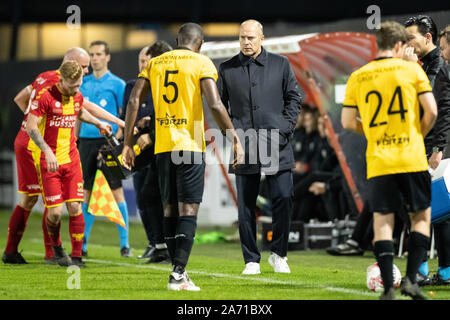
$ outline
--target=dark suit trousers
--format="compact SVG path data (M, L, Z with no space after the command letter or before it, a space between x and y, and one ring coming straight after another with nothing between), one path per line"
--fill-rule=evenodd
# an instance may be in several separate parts
M282 257L287 256L287 251L292 207L293 189L292 170L281 171L274 175L266 175L269 197L272 202L272 225L273 235L271 247L271 251ZM243 255L245 263L254 262L260 262L261 258L256 239L256 219L255 215L256 201L258 194L261 174L254 174L242 175L236 174L236 182L238 202L238 209L239 231Z

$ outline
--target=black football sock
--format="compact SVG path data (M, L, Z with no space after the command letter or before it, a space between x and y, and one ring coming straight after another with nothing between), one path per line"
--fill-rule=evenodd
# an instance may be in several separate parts
M386 293L394 286L393 269L394 245L392 241L388 240L383 240L375 242L374 247L374 251L380 271L383 282L384 288L384 292Z
M196 233L197 220L197 216L179 216L178 227L176 237L176 250L174 260L174 264L184 267L187 265L188 261L194 241L195 231Z
M436 246L438 257L439 267L445 268L450 266L450 219L442 222L436 223L434 225L435 238L436 242Z
M172 264L174 264L174 260L176 247L176 237L175 239L178 222L178 217L164 217L163 222L163 229L165 242L172 262Z
M416 232L411 232L408 243L409 249L407 262L406 275L410 279L411 283L416 283L416 277L418 270L420 266L423 262L423 258L429 248L430 238L420 233Z

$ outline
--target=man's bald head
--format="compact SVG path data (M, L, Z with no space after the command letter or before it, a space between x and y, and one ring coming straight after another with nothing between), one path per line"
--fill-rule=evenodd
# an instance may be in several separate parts
M241 23L240 28L254 28L260 31L260 35L263 35L263 28L262 24L258 21L253 19L249 19Z
M89 73L89 69L90 59L88 52L82 48L78 47L73 47L66 52L63 59L63 63L67 61L75 61L79 63L82 66L84 75L88 74Z
M139 72L143 72L142 71L146 66L151 57L147 53L147 52L150 47L151 46L147 46L143 48L142 48L139 54L138 58L138 62Z
M143 47L140 51L139 55L144 54L146 54L148 50L150 47L151 46L146 46L144 47Z
M261 53L262 49L262 43L264 39L263 28L261 24L256 20L250 19L241 23L239 36L240 44L240 49L243 54L254 59Z
M184 23L180 28L178 32L177 41L178 46L183 46L198 52L200 51L200 48L203 42L204 36L203 30L199 24L193 23Z

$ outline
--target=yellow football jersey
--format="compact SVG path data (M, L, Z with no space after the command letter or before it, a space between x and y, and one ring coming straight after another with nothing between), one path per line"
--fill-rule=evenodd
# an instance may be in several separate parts
M174 49L150 60L147 66L138 76L149 80L155 109L155 154L164 152L177 151L190 151L205 152L204 121L200 80L210 78L217 82L217 70L212 61L206 56L199 54L187 49Z
M424 171L428 169L428 165L420 123L420 109L418 95L432 91L427 75L418 64L394 58L378 58L352 73L347 83L344 103L344 107L353 107L358 109L361 119L362 125L367 141L366 159L367 165L367 178L383 175L412 172Z

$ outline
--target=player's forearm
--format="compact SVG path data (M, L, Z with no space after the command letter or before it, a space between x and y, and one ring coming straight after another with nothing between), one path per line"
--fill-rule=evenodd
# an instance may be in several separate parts
M113 115L99 106L93 103L88 101L84 101L83 106L86 110L90 112L94 117L113 123L123 128L125 124L124 121L117 117Z
M23 89L14 97L14 101L16 104L21 110L21 111L25 113L28 105L29 100L31 96L31 91L30 86L28 86Z
M358 114L357 109L344 107L342 110L341 115L341 123L344 129L350 130L360 134L364 133L361 121Z
M210 106L210 109L213 116L220 129L224 132L225 132L228 139L233 142L237 136L237 134L229 116L224 106L220 100L218 100Z
M429 92L419 95L419 100L422 106L423 106L424 112L423 116L421 120L421 129L423 137L425 137L433 127L436 121L438 113L436 102L433 93Z
M134 128L137 116L139 106L144 100L147 95L149 91L149 83L147 79L142 78L138 78L132 90L126 107L125 124L123 135L124 135L124 145L131 147L133 144L133 140Z
M425 113L422 118L421 123L421 130L423 137L426 137L427 135L433 127L435 123L436 117L435 115L427 113Z
M356 120L355 129L354 131L360 134L364 134L363 128L362 125L361 119L357 118Z
M126 110L125 122L125 126L123 131L124 137L124 144L128 146L132 146L133 144L133 135L134 125L136 121L137 114L139 105L140 104L140 100L139 96L135 90L133 89L132 93L128 102Z
M83 122L95 125L97 128L100 124L100 120L99 120L96 118L86 110L82 110L79 114L78 119Z
M361 134L363 134L363 130L362 127L361 122L356 119L352 120L347 120L342 122L343 128Z
M51 149L50 148L42 136L42 135L37 127L32 127L30 128L27 124L27 132L30 137L39 148L44 152L45 152Z

